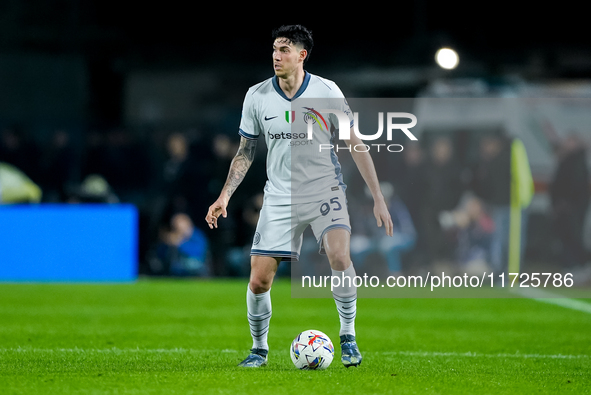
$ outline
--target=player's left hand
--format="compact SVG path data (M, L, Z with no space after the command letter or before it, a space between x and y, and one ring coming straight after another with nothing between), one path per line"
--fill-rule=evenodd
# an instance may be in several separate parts
M218 228L218 218L221 216L226 219L227 215L227 210L228 200L223 198L221 194L220 197L209 207L208 212L205 219L210 229Z
M384 199L379 199L375 201L373 212L375 217L377 221L377 226L382 228L382 224L384 224L386 231L387 236L393 236L393 223L391 217Z

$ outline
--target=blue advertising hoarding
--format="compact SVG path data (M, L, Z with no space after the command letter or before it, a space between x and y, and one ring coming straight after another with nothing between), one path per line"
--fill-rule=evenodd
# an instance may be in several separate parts
M138 258L138 211L133 205L121 204L108 205L104 204L41 204L39 205L0 205L0 281L9 282L25 281L30 282L120 282L133 281L137 278Z

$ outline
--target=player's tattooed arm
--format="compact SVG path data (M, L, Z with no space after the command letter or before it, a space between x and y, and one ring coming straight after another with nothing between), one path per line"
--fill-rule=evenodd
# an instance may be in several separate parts
M243 180L254 159L257 144L257 140L241 137L239 148L231 164L228 176L223 189L228 201Z
M227 206L231 196L244 178L254 159L256 149L257 141L252 139L247 139L242 136L240 143L239 148L231 164L228 176L225 184L219 197L209 208L205 219L210 229L218 228L217 221L220 216L227 217Z

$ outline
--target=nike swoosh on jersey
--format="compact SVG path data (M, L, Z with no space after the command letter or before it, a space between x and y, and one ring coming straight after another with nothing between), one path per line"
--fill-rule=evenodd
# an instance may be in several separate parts
M277 116L269 117L265 116L264 120L266 121L271 120L275 118L277 118Z
M338 218L334 219L331 219L332 223L333 222L343 219L344 218Z

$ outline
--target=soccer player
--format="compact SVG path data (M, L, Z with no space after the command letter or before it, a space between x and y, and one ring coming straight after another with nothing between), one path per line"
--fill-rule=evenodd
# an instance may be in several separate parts
M205 218L211 229L216 228L219 216L227 217L227 206L232 195L243 179L253 161L258 136L263 134L268 148L267 159L267 181L264 191L264 200L251 250L251 270L246 299L247 313L253 344L250 354L238 366L255 367L266 365L268 352L267 338L272 311L270 291L279 263L283 260L298 260L304 228L310 225L319 243L321 252L327 255L333 276L354 279L355 270L350 258L350 226L346 203L345 186L334 150L310 150L316 154L295 152L311 141L291 132L295 113L291 108L292 102L299 98L330 98L343 103L343 111L349 115L351 128L350 139L344 142L350 147L363 142L353 133L353 118L342 93L334 82L309 73L304 68L313 47L312 32L300 25L281 26L273 32L273 65L275 76L251 87L245 96L239 131L241 137L239 148L231 164L226 182L217 200L211 205ZM360 365L362 357L355 339L355 326L357 291L353 284L345 281L332 290L340 320L341 361L347 367ZM379 228L384 224L388 236L393 235L393 224L380 188L370 153L349 150L374 199L374 214ZM326 127L320 131L317 126L313 137L321 142L332 142L331 131ZM296 155L315 155L307 160L291 161Z

